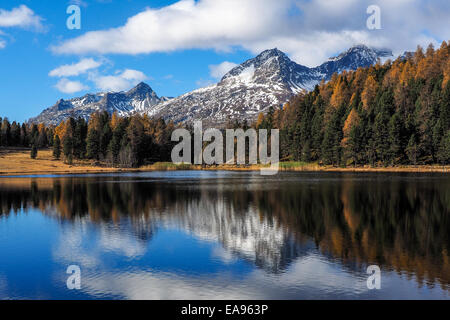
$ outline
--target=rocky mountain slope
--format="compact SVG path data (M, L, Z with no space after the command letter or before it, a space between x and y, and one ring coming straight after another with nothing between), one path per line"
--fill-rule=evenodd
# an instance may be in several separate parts
M88 94L82 97L65 100L61 99L53 106L45 110L38 116L29 120L30 122L52 124L56 125L70 117L76 118L81 117L87 120L93 112L106 111L112 114L115 112L121 116L126 116L136 112L144 112L153 106L169 99L158 97L154 91L146 83L141 83L127 92L108 93Z
M345 70L354 70L360 67L365 67L375 64L378 59L384 59L393 55L389 50L377 50L360 45L354 47L334 58L315 68L309 68L298 64L290 60L284 53L277 49L268 50L236 67L227 73L218 84L205 88L199 89L163 103L158 104L146 111L149 116L160 117L178 122L191 122L197 120L202 120L208 124L223 124L229 120L240 119L255 120L260 112L267 112L270 107L280 107L294 95L304 90L308 91L323 80L329 80L335 71L339 73Z
M153 90L146 84L142 83L128 92L95 94L69 100L61 100L54 106L46 110L31 121L56 124L70 116L88 118L91 113L105 110L111 113L116 112L122 116L139 113L176 122L191 122L197 120L202 120L209 125L220 125L235 119L253 121L260 112L267 112L270 107L280 107L294 95L302 91L308 91L323 80L329 80L333 73L370 66L379 60L392 57L392 53L387 50L378 50L360 45L352 48L336 57L330 59L318 67L310 68L298 64L288 58L284 53L277 49L266 50L256 57L245 62L229 71L217 84L190 92L174 99L159 98Z

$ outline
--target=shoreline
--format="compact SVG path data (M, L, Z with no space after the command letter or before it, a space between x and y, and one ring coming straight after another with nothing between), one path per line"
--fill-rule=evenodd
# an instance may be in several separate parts
M157 163L136 168L117 168L98 165L91 161L85 160L79 161L75 161L73 165L66 164L59 160L53 160L51 150L40 150L36 160L31 159L27 150L21 150L13 149L7 150L3 149L0 153L0 177L43 175L68 175L91 174L114 173L144 172L163 171L197 170L208 171L238 171L249 172L261 170L265 166L259 165L247 165L243 166L233 165L220 165L208 166L183 164L181 165L176 165L172 163ZM372 167L367 166L342 168L344 167L321 166L316 163L290 162L281 162L279 172L312 172L359 173L450 173L450 166L433 165L419 166Z
M263 167L257 166L242 167L234 166L185 166L178 168L165 168L150 165L138 168L121 168L99 167L94 166L90 167L73 166L65 170L53 170L5 171L0 170L0 178L4 178L18 176L31 176L72 175L95 174L137 173L150 172L181 171L228 171L255 172L259 171ZM307 166L303 167L284 168L280 167L279 172L292 172L321 173L325 172L332 173L439 173L450 174L450 167L419 166L385 167L381 168L377 167L367 167L345 168L326 166Z

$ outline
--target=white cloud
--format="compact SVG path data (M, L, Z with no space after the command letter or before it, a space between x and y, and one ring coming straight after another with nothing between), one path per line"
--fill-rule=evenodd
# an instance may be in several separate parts
M0 8L0 27L11 27L32 28L36 30L42 30L43 28L42 22L42 18L34 13L31 9L24 5L22 5L9 11Z
M4 40L0 39L0 49L2 49L6 47L6 42Z
M77 76L85 73L90 70L100 67L103 64L91 58L87 59L83 59L76 63L68 65L63 65L49 72L49 76L54 77L62 77Z
M89 87L85 86L85 85L78 81L71 81L68 79L64 78L59 81L58 82L55 86L59 91L67 94L71 94L89 89Z
M102 76L97 75L99 74L91 74L90 79L95 83L97 87L103 91L114 92L123 91L127 90L148 78L145 74L137 70L127 69L121 72L117 72L116 75Z
M211 65L209 66L210 72L211 77L218 79L222 78L224 75L235 67L237 66L237 64L232 62L226 61L225 61L220 64L216 65Z
M148 9L130 18L124 26L103 31L89 32L77 38L65 42L59 46L53 47L54 52L61 53L83 53L87 52L104 53L117 53L134 54L154 52L162 52L182 49L199 48L213 48L221 50L229 49L229 47L251 39L263 39L263 35L270 32L271 28L279 23L278 19L291 4L291 0L202 0L198 1L190 0L182 0L172 5L157 9Z
M445 0L428 1L424 0L278 0L182 0L172 5L155 9L150 8L128 19L127 23L121 27L104 30L88 32L81 36L64 42L51 48L54 52L62 54L108 53L125 54L139 54L155 52L165 52L195 48L200 49L230 50L236 46L244 48L255 54L265 49L276 47L287 53L297 62L310 66L318 65L326 58L346 49L350 46L359 43L393 49L395 53L401 53L406 50L414 50L417 45L426 45L431 42L450 39L450 1ZM367 30L366 21L369 17L366 12L368 5L380 5L382 30Z

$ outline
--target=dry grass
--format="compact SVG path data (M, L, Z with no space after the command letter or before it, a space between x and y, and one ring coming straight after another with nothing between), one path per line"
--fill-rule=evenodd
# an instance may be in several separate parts
M62 161L56 160L53 159L51 150L39 150L37 159L30 159L30 150L18 149L4 149L0 151L0 175L20 175L41 174L92 173L108 172L117 171L117 169L94 166L89 161L74 161L73 165L66 164Z
M157 171L188 170L219 170L242 171L258 171L262 167L258 165L239 166L231 165L205 166L184 164L182 165L176 165L172 163L157 163L139 168L135 169L120 169L97 165L91 161L74 161L73 165L66 164L62 161L53 159L51 150L39 150L37 159L34 160L30 158L30 150L9 148L10 149L0 149L0 175L6 176L17 175L66 174L99 173L126 172ZM450 166L410 166L388 167L379 167L375 168L369 167L345 168L340 168L329 166L320 166L316 163L290 162L284 162L280 164L280 171L309 171L332 172L443 172L450 173Z

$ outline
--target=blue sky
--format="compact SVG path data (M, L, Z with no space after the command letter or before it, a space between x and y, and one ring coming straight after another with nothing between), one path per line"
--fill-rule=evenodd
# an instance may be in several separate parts
M143 80L151 86L159 96L176 96L208 84L216 80L210 76L210 65L220 64L225 60L242 62L253 56L249 51L236 49L231 52L218 53L214 50L194 49L170 52L135 55L59 55L51 52L50 46L59 42L63 39L77 37L88 31L118 26L126 22L127 18L144 10L148 5L159 6L175 1L120 1L110 2L84 1L88 7L80 6L82 18L81 30L67 30L66 21L69 16L66 12L69 2L64 1L46 0L32 1L0 0L0 8L10 10L24 4L46 20L42 21L45 30L34 30L18 28L0 28L6 35L2 36L7 42L5 48L0 50L0 116L21 122L40 113L43 109L52 105L60 98L67 99L87 93L103 91L93 83L85 81L89 89L73 93L63 93L55 87L60 78L49 76L50 71L62 65L69 65L91 57L96 60L106 60L100 71L106 75L115 75L115 72L129 69L142 71L147 78ZM70 77L71 80L87 80L87 74L80 77Z
M318 65L327 58L358 43L379 47L388 47L396 53L414 49L418 44L425 45L431 42L437 45L444 39L450 39L450 3L445 0L428 1L424 0L335 0L331 2L322 0L90 0L0 0L0 115L18 121L23 121L38 114L61 98L67 99L90 92L127 90L140 81L145 81L161 96L176 96L217 81L227 70L266 49L277 47L299 63L310 66ZM382 30L368 30L366 26L367 15L366 8L371 4L377 4L381 9ZM76 3L81 9L81 30L70 30L66 27L67 7Z

